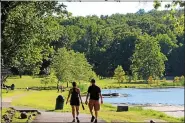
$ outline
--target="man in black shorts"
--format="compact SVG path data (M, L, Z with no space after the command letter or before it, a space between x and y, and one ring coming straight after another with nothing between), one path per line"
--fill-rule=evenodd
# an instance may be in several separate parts
M101 89L97 86L95 85L95 81L93 78L91 81L91 86L89 86L88 91L88 93L86 97L86 102L85 102L87 105L87 101L90 93L90 97L89 102L88 104L91 115L92 115L91 122L97 123L97 121L98 111L100 110L99 97L101 98L101 104L103 104L103 101L101 93ZM95 116L94 118L94 116L92 111L93 109L94 106ZM95 119L95 122L94 120Z

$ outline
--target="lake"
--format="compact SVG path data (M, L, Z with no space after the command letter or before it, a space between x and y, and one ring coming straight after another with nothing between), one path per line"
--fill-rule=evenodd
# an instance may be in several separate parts
M130 96L126 97L121 96L117 97L105 97L103 98L105 103L119 103L136 104L159 104L176 105L184 105L184 88L175 88L157 89L141 89L129 88L126 88L122 89L102 89L102 94L114 93L127 94Z

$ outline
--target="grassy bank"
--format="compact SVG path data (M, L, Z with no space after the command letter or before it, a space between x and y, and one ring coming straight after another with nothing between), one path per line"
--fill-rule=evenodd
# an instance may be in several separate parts
M184 119L170 117L163 113L157 111L149 110L143 110L142 108L138 107L131 107L128 112L116 112L116 107L113 106L109 104L104 104L101 106L100 117L103 119L109 122L112 121L116 121L118 118L120 122L121 121L126 121L130 122L137 121L142 122L148 119L159 119L167 121L176 122L180 122ZM14 100L12 104L18 106L24 106L33 107L38 109L42 109L50 111L56 111L54 110L55 106L55 102L56 98L60 93L65 99L65 102L67 97L68 92L58 93L55 91L39 91L34 93L33 93L28 96L22 97L16 100ZM69 104L65 104L63 110L59 110L56 112L71 112L71 108ZM88 108L86 104L85 107L86 110L82 110L82 107L80 107L80 112L83 113L89 114Z
M23 76L22 78L16 77L11 77L7 79L6 85L8 85L15 84L15 88L24 88L23 90L15 89L17 90L7 92L6 94L6 90L2 91L2 98L16 96L16 94L18 98L14 98L12 104L12 105L19 106L24 106L47 110L50 111L55 111L55 105L56 99L58 95L62 95L66 102L68 91L57 93L57 90L49 90L31 91L33 90L27 91L24 89L27 87L44 87L44 85L40 83L41 78L35 78L28 76ZM99 114L102 119L109 122L114 121L114 122L119 121L135 122L133 121L142 122L143 122L149 119L160 119L165 121L176 122L181 122L185 119L183 118L175 118L168 116L165 114L158 111L148 110L143 110L142 108L138 107L130 107L128 112L116 112L116 107L113 106L109 104L103 104L101 107L101 113ZM102 79L104 80L99 80L95 83L99 86L104 89L107 88L147 88L166 87L170 87L173 83L171 82L167 82L167 84L162 84L162 82L157 84L148 85L148 84L141 81L128 83L122 83L120 84L115 81L117 80L109 79ZM91 84L88 82L84 82L80 84L78 82L78 84L81 89L82 93L84 93L87 91L87 87ZM63 110L58 110L55 112L71 112L71 108L69 104L65 104ZM86 104L85 106L86 110L82 110L82 107L80 107L80 112L83 113L89 114L88 108ZM49 83L47 86L49 87L57 85L54 83ZM67 83L62 83L63 87L67 85ZM22 96L18 96L23 94L28 96ZM71 87L71 84L69 84L69 87ZM175 86L178 87L180 86Z
M171 81L159 81L158 84L152 84L150 85L146 83L147 82L141 80L137 80L137 82L133 82L127 83L128 82L118 83L116 80L112 79L104 79L102 80L97 80L96 84L100 86L102 89L117 88L159 88L176 87L182 87L183 85L183 83L179 82L174 83ZM37 78L29 76L22 76L22 78L17 77L19 76L13 76L15 77L10 77L8 78L6 83L4 84L8 85L15 84L15 88L20 88L25 89L26 87L33 88L37 88L41 90L45 89L45 85L41 84L40 80L43 78L39 77L41 78L37 77ZM90 84L89 82L81 82L81 84L78 83L79 87L81 88L82 92L86 92L87 88ZM56 83L49 83L46 87L48 87L48 89L52 89L52 90L56 89ZM67 85L67 83L60 83L61 86L62 84L65 88ZM71 87L71 85L69 82L69 87Z
M15 115L13 116L13 118L12 118L12 123L19 123L20 122L26 123L27 122L28 118L25 119L22 119L20 118L20 114L21 114L20 112L15 112ZM9 108L2 108L2 116L6 114L6 115L9 115L7 111L11 111L12 109ZM35 117L35 116L33 116L32 114L34 114L34 113L27 113L27 116L32 115L32 118L31 119L29 119L29 122L33 121ZM1 119L1 123L5 123L4 119ZM36 113L35 114L36 114Z
M9 89L8 94L6 90L2 89L1 93L2 91L2 94L1 94L3 98L7 97L6 98L18 95L23 93L27 91L23 90L15 90L17 91L12 90L14 91L10 90Z

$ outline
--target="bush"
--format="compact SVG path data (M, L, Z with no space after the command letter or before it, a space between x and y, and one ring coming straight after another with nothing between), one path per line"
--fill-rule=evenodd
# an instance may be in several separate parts
M180 77L175 77L174 80L174 82L179 82L180 81Z
M184 77L185 76L181 76L180 78L180 82L184 87L185 83L184 80L185 82Z
M153 83L153 79L152 76L149 76L148 80L148 84L152 84Z
M166 78L163 78L162 82L166 82Z
M79 87L81 92L87 92L88 90L88 86L84 84L79 84L78 87Z

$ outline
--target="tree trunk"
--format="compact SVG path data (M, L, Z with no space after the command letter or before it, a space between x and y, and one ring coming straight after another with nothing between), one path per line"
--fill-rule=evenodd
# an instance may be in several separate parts
M20 78L22 78L22 74L21 73L19 74Z
M58 80L57 87L57 92L59 92L59 82Z
M68 81L67 83L67 89L68 87Z

